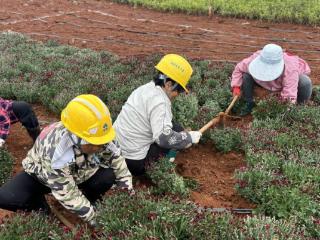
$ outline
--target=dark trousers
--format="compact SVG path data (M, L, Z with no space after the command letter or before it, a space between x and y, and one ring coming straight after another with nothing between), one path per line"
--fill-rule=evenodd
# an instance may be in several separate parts
M28 133L33 140L34 142L40 133L40 129L38 120L33 110L32 109L31 105L23 101L14 101L12 105L13 111L16 116L23 126L27 129Z
M38 210L43 209L41 210L47 211L49 208L45 198L45 194L52 192L50 188L44 185L35 177L25 172L19 172L14 178L10 180L6 183L0 188L0 208L13 211L22 210L27 211ZM79 188L91 203L93 204L102 197L103 194L112 186L115 181L115 176L113 170L109 168L108 169L100 168L91 178L84 182L78 185Z
M126 163L129 170L133 176L139 176L145 174L146 170L146 168L152 164L152 163L157 161L161 158L165 156L170 150L170 149L163 148L158 145L158 144L154 143L152 144L151 144L146 157L144 159L138 160L126 159ZM177 132L180 132L184 130L179 124L175 123L173 123L173 127L172 129Z
M312 83L310 78L306 75L300 75L299 77L297 97L297 103L300 104L304 103L310 99L312 92ZM243 80L242 91L244 99L249 103L254 101L253 96L253 92L254 86L258 86L258 85L250 74L246 73L243 76Z

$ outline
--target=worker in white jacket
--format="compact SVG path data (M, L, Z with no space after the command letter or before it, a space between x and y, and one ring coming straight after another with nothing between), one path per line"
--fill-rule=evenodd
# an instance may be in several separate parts
M187 148L194 144L198 143L202 134L198 131L185 131L180 127L173 125L172 120L171 101L181 93L188 92L186 86L190 78L193 71L191 66L186 59L176 54L168 54L163 57L155 67L159 71L154 80L138 88L132 92L113 125L117 133L116 137L122 150L122 154L126 159L127 166L133 175L141 175L145 173L145 168L152 162L158 159L165 154L171 149L177 150Z

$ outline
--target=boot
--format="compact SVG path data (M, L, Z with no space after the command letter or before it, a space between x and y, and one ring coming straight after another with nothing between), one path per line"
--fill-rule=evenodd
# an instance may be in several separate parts
M170 162L174 162L177 154L177 152L173 150L170 150L165 156L167 159L168 157Z
M251 113L253 109L256 105L255 102L247 102L245 108L241 110L243 111L240 112L240 116L243 117L247 115L251 114Z
M51 213L51 209L48 203L45 201L41 206L40 205L38 210L41 215L45 216L49 216Z
M38 128L28 129L27 130L29 135L33 140L33 142L35 142L41 131L40 132L40 127L36 127Z
M26 210L29 211L36 211L40 213L38 214L45 216L49 216L51 213L51 209L44 195L41 196L36 198L34 198Z

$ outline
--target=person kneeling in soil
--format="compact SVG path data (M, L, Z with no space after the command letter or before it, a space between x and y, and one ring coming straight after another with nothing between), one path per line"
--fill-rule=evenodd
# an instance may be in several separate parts
M154 80L138 88L132 92L122 109L114 124L117 135L117 139L120 145L123 155L126 159L127 166L132 174L136 176L143 175L152 162L156 161L162 156L168 153L170 149L178 150L186 148L198 143L202 134L198 131L186 131L177 124L172 123L171 101L181 93L188 91L186 87L193 71L191 65L181 56L174 54L168 54L163 57L155 67L159 71Z
M233 90L233 95L240 95L242 93L246 102L246 109L241 114L242 116L250 114L255 104L253 98L253 90L255 85L258 85L272 92L280 92L280 96L281 100L300 104L304 103L310 99L312 92L312 82L308 76L310 73L310 67L303 59L283 51L281 47L275 44L266 44L263 49L256 52L248 58L246 58L237 64L232 74L231 86Z
M80 95L69 102L61 115L61 122L54 123L43 130L37 139L33 147L28 153L22 164L24 170L0 188L0 208L13 211L20 210L42 210L46 212L51 212L45 198L45 194L51 193L65 208L77 214L81 218L92 226L96 225L96 212L93 204L115 183L120 187L132 191L132 176L128 169L124 158L120 155L121 151L116 140L111 118L108 108L99 98L93 95Z
M40 133L40 129L37 117L33 111L31 106L27 103L22 101L17 101L7 100L0 98L0 147L4 146L5 141L7 138L11 124L15 123L19 121L27 130L34 143Z

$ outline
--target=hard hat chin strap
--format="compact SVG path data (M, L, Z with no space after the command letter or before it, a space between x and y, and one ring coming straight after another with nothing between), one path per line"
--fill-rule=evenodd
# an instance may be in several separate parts
M76 136L77 140L76 142L75 139L72 137L76 135L72 135L69 131L69 137L74 145L73 147L79 151L80 153L81 154L77 154L75 151L75 156L78 156L76 157L80 156L84 154L81 147L81 143L82 139L81 138Z

